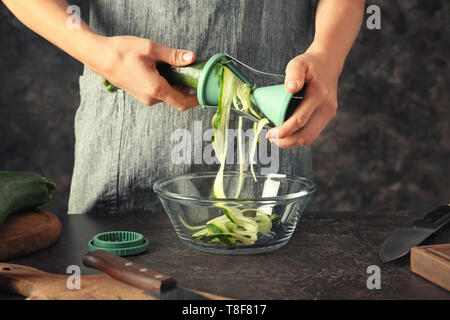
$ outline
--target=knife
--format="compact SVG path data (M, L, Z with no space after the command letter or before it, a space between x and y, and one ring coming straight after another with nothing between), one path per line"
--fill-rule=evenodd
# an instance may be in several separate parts
M234 108L230 108L231 112L233 112L237 115L257 123L261 120L257 118L249 113L244 112L236 109ZM217 110L218 106L205 105L204 108L208 109L212 109ZM269 129L267 130L271 129L271 125L267 124L263 126L265 127L263 128Z
M450 204L448 205L440 206L436 209L427 213L424 218L415 221L412 227L406 228L397 228L386 238L382 245L379 253L382 262L388 262L404 256L409 253L411 248L418 245L431 235L444 226L450 221Z
M176 280L169 276L165 275L146 267L102 250L97 250L85 254L83 258L83 264L88 267L94 268L99 270L118 280L143 290L144 294L163 300L210 300L204 296L177 285Z

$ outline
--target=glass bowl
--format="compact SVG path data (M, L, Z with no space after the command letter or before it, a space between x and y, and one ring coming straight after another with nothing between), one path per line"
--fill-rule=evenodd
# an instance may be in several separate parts
M154 190L160 199L179 238L189 247L206 252L224 254L252 254L273 251L288 243L303 212L315 191L315 183L305 178L278 174L256 175L256 182L251 174L244 174L242 189L238 198L214 198L213 193L213 186L217 172L200 172L187 174L161 179L154 184ZM235 194L239 181L239 172L228 171L224 173L224 188L225 194ZM252 229L255 224L256 220L257 232ZM251 229L253 233L245 232ZM222 228L219 232L217 227Z

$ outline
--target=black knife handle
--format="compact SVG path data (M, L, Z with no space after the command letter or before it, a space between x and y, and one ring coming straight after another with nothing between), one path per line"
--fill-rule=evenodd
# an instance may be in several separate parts
M436 209L426 214L424 218L415 221L414 224L415 227L431 229L436 229L450 221L450 206L448 205L443 205L445 206L440 206Z

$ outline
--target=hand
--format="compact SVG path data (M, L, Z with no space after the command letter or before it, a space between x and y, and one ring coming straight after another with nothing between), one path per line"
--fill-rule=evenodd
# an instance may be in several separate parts
M307 85L304 98L292 115L280 126L269 130L267 137L270 141L276 143L279 147L284 148L298 146L309 146L319 135L336 113L337 109L337 87L339 74L333 66L320 54L306 51L306 53L296 57L289 62L286 68L285 88L288 92L295 93L299 91L305 84Z
M195 62L195 54L189 51L169 48L150 40L131 36L117 36L103 39L103 54L105 55L104 62L100 68L91 68L105 78L114 85L126 91L144 104L149 106L164 101L179 110L183 111L199 104L196 95L190 95L188 90L172 87L159 73L156 68L156 62L161 61L176 66L185 66Z

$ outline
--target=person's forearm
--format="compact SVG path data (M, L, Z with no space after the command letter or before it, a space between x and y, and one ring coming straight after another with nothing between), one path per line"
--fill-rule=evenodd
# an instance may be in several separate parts
M329 64L333 68L337 75L341 73L346 58L359 32L364 14L365 0L320 0L317 7L314 39L308 51L321 55Z
M197 96L178 90L170 85L157 71L156 63L160 61L176 66L184 66L195 62L195 53L190 51L166 47L149 39L131 36L102 36L95 33L81 18L79 27L72 28L71 13L67 11L69 4L64 0L2 0L14 15L25 25L81 62L94 72L130 94L145 105L152 105L161 102L165 102L182 111L198 105Z
M93 32L85 22L80 19L80 28L76 28L72 29L67 27L67 22L69 15L66 11L69 5L65 0L2 0L9 9L23 24L84 64L93 69L99 68L102 63L102 57L95 53L94 48L98 48L101 44L101 37Z

